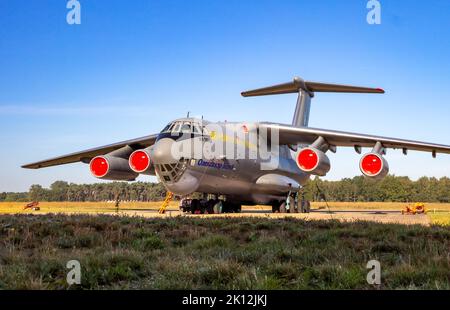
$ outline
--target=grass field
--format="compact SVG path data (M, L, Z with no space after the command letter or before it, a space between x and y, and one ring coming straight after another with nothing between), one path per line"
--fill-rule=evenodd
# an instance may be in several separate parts
M382 280L381 289L450 289L450 231L448 227L437 225L428 226L384 224L365 222L344 223L335 221L305 221L291 218L279 219L251 218L211 218L185 217L149 218L103 215L0 215L0 289L67 289L65 264L72 259L80 260L82 272L80 289L130 289L139 288L162 289L375 289L366 282L366 265L369 260L376 259L381 262Z
M442 212L438 213L429 213L428 215L431 219L432 223L435 224L441 225L450 226L450 213L446 212Z

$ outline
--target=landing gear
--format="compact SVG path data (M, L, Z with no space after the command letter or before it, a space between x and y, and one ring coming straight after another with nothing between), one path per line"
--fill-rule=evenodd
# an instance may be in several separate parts
M201 205L199 200L197 199L192 199L190 203L190 209L192 214L201 214Z
M214 205L213 209L214 213L214 214L218 214L222 213L223 209L223 202L220 200L218 200Z
M210 200L202 199L193 199L191 200L187 200L183 202L183 208L179 208L184 212L190 212L193 214L211 214L232 213L241 213L241 205L236 203L221 200L217 199L208 199Z
M216 203L216 200L211 199L207 201L205 211L204 213L208 214L212 214L216 213L214 211L214 207Z
M272 213L279 213L279 211L280 211L278 202L273 202L272 205Z
M278 202L280 201L275 201L273 202L272 203L272 213L287 213L286 204L286 202L284 201Z
M241 205L236 203L233 203L228 201L224 201L223 204L223 213L240 213L241 211Z
M281 214L282 213L286 213L290 210L287 210L286 206L286 202L282 202L279 208Z
M272 213L310 213L310 202L305 199L303 195L295 194L290 192L288 195L287 200L277 201L273 201L271 205L272 207Z

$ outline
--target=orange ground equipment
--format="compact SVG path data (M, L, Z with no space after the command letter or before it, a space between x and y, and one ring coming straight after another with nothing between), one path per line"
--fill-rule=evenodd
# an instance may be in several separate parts
M30 203L29 203L24 206L23 209L24 210L29 209L33 209L31 210L36 211L40 210L39 206L38 208L39 202L35 201Z
M169 204L173 197L173 193L168 191L166 195L166 197L163 203L158 212L160 214L164 214Z
M425 204L423 203L416 203L411 206L406 206L403 211L402 209L402 214L410 215L421 214L425 214L426 212Z

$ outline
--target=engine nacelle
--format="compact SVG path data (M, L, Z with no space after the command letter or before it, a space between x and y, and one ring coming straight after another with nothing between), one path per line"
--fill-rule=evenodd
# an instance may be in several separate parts
M139 174L131 170L127 159L122 158L109 155L101 155L93 158L90 162L90 170L93 175L98 178L101 179L120 181L130 181L135 179Z
M361 159L359 165L360 169L364 176L374 179L382 179L387 175L389 171L389 167L388 163L385 158L381 155L377 153L372 152L364 155Z
M325 176L329 172L330 168L330 163L329 159L325 153L315 148L311 147L300 149L297 154L296 162L300 170L304 172L309 174L321 176Z
M148 148L134 151L130 156L129 159L129 166L134 172L144 174L153 175L154 173L154 168L150 155L150 149L151 147Z

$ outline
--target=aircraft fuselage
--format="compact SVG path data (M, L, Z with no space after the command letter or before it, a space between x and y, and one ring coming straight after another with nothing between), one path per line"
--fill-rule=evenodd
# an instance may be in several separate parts
M199 127L199 132L186 132L178 134L162 131L152 149L151 156L155 166L155 172L168 190L179 195L187 195L197 192L226 196L228 200L243 204L269 204L276 201L283 201L289 192L298 192L310 176L299 169L294 159L294 151L285 145L269 145L271 159L263 158L261 150L272 142L261 138L254 125L245 125L241 123L211 123L203 121ZM197 124L200 120L190 119L182 119L174 122Z

